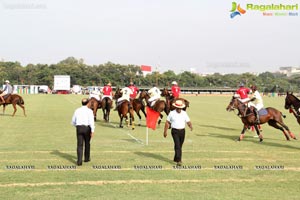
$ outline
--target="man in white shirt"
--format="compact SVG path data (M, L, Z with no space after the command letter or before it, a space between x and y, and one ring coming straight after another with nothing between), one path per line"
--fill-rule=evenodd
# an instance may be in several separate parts
M263 109L264 105L263 104L263 100L260 94L257 90L257 88L254 84L252 87L251 85L251 89L253 93L250 99L250 103L249 101L248 106L253 106L255 108L254 111L255 116L257 120L256 121L259 125L260 121L259 120L259 116L258 112L262 109Z
M90 141L93 136L95 128L94 120L94 116L92 110L87 106L88 102L88 99L84 98L83 100L82 98L82 107L76 109L73 115L72 120L72 125L76 127L77 139L77 165L80 166L82 165L83 149L83 143L85 144L84 155L84 162L89 162L90 160Z
M133 92L129 87L125 87L123 88L122 88L120 92L122 95L121 97L117 99L116 104L116 108L114 110L116 111L119 105L122 101L127 100L130 104L130 95L134 94L133 93Z
M13 91L13 89L11 85L10 84L9 80L7 80L6 79L5 84L3 91L0 95L0 104L4 104L5 103L4 96L8 94L11 94Z
M150 97L148 101L148 102L150 105L150 107L153 107L156 101L160 99L161 97L161 93L160 89L155 86L153 87L149 90L148 91L148 95L149 93Z
M177 164L177 166L181 166L182 164L182 146L184 142L185 136L185 124L187 124L192 132L193 129L192 124L189 117L186 112L181 109L185 107L185 105L182 100L177 100L172 104L176 109L172 111L171 111L167 117L167 120L165 124L164 131L164 137L167 137L167 131L171 126L171 132L173 139L174 143L174 147L175 153L174 160Z

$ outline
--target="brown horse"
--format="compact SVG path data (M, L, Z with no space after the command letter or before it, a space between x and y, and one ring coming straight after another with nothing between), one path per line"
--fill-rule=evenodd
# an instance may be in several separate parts
M252 109L250 108L245 104L239 101L237 97L232 97L232 98L229 104L226 109L228 111L232 111L235 109L239 110L238 111L238 115L241 119L244 125L240 136L237 141L241 141L244 137L244 134L247 128L251 126L254 126L258 135L260 139L260 141L263 141L263 137L260 132L257 126L258 125L256 122L256 118ZM260 124L268 123L271 126L282 131L287 140L290 140L289 136L294 139L296 139L296 137L283 122L282 117L286 118L285 117L281 112L274 108L270 107L269 107L267 108L266 109L267 113L268 114L259 116L259 120Z
M5 112L6 105L11 104L12 104L13 108L14 108L14 112L13 112L12 116L15 116L15 114L17 110L16 105L20 106L23 110L24 117L25 115L26 117L24 102L23 98L17 94L8 94L3 97L5 101L4 105L2 102L0 105L3 105L3 115ZM3 93L2 89L1 91L0 89L0 94Z
M293 114L297 120L298 124L300 124L300 115L299 111L300 105L300 101L297 97L292 94L294 93L289 93L287 92L285 100L285 109L289 109Z
M101 102L100 102L95 98L93 97L89 99L88 106L91 110L92 109L94 116L94 121L96 121L97 115L97 111L100 107L101 109Z
M117 106L118 114L120 118L120 122L119 127L122 128L123 128L123 125L122 125L124 117L126 120L128 128L130 124L132 125L132 129L133 131L135 127L134 122L134 111L132 106L130 102L126 100L119 102ZM115 91L114 99L116 99L116 101L122 96L121 89L117 88L116 93ZM130 120L128 120L128 118L127 114L129 114L130 118Z
M139 122L138 124L140 127L141 123L141 118L140 111L142 111L146 119L147 116L145 110L145 106L141 100L139 99L131 99L130 102L131 100L131 105L132 105L134 110L138 116L139 118Z
M164 112L168 115L167 105L165 101L163 100L157 100L153 106L152 109L155 110L155 111L160 113L160 118L158 122L158 124L160 124L163 117L163 114L162 116L161 112L165 111ZM152 107L148 105L150 105L149 99L150 97L148 93L144 90L140 93L139 99L140 97L140 101L141 100L145 99L146 102L149 107Z
M162 97L163 95L166 99L166 101L167 109L168 113L176 108L172 105L176 100L181 100L185 103L185 107L182 109L186 111L187 107L189 107L190 103L186 99L182 98L175 98L172 96L171 95L167 88L164 88L162 91Z
M101 101L101 105L103 113L103 119L107 122L109 122L110 111L112 106L112 102L113 103L111 99L108 97L104 97Z

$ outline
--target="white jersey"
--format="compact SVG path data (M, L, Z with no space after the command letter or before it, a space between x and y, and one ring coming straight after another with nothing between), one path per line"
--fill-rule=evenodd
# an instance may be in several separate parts
M256 99L252 102L250 102L248 103L252 105L258 110L259 110L263 108L264 107L263 102L263 100L259 92L257 91L256 91L253 93L251 98L255 98Z
M149 90L148 91L148 92L150 96L149 102L150 100L150 102L161 98L161 91L156 87L154 87Z
M123 100L131 101L130 100L130 95L134 94L133 93L131 89L127 87L123 88L122 87L121 94L122 92L122 97L119 98L118 101L119 102Z
M98 100L99 102L100 100L100 93L96 91L92 91L89 96L89 99L94 98Z

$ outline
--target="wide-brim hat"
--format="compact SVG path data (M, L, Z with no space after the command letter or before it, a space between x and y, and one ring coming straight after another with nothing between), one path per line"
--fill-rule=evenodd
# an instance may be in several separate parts
M106 84L110 86L111 86L111 83Z
M9 80L5 80L5 83L10 83Z
M176 100L172 105L177 108L184 108L185 106L185 105L182 100Z
M177 82L175 81L172 82L173 85L177 85Z

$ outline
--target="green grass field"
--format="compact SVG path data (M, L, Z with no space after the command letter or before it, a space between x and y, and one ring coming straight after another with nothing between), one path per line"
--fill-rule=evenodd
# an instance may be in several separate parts
M119 119L116 112L112 112L110 124L102 121L102 111L98 109L98 117L95 134L91 144L91 157L92 161L74 169L76 161L76 139L75 128L71 126L71 118L75 109L80 106L80 101L83 96L75 95L24 95L27 117L23 116L20 107L13 119L10 115L12 111L12 106L7 107L5 115L0 115L0 156L0 193L1 199L223 199L273 199L299 199L300 159L299 155L300 141L287 141L281 132L266 125L262 125L264 140L261 144L253 131L247 131L245 139L241 142L234 141L239 136L242 126L240 119L233 113L226 112L225 108L229 102L231 97L198 96L186 97L191 103L188 113L192 121L194 128L192 132L187 129L183 155L184 169L174 169L173 156L173 142L169 130L167 139L163 137L163 128L166 116L164 115L163 123L154 131L149 129L149 145L145 145L146 134L145 119L142 120L142 126L136 126L135 130L126 127L118 129ZM264 97L266 107L271 106L277 108L287 115L285 122L298 138L300 129L294 117L283 108L284 102L284 97ZM256 169L263 166L268 167L278 167L281 169ZM15 169L29 165L35 169ZM155 167L161 169L136 169L137 166L142 168L149 167ZM215 169L222 167L238 167L238 169ZM116 169L98 169L107 167Z

